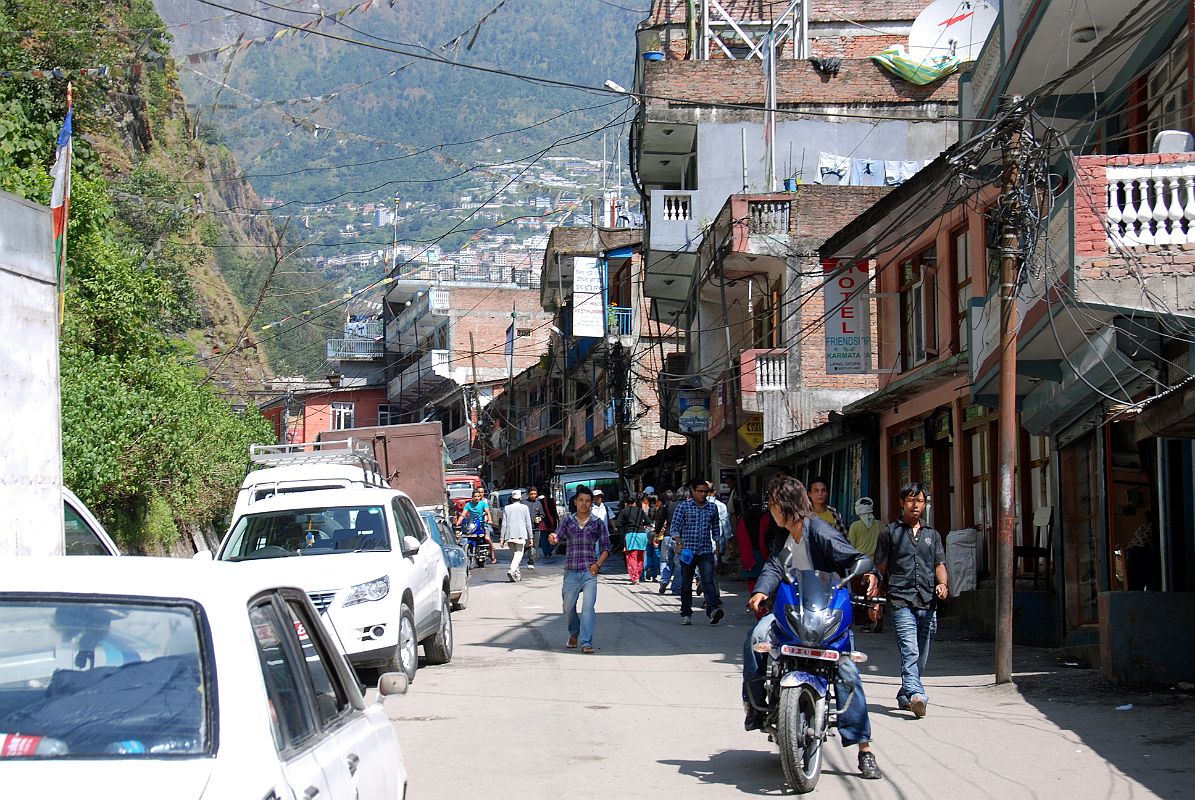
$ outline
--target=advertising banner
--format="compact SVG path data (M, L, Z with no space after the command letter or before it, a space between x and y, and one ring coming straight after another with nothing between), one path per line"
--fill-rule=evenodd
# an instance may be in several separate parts
M687 434L708 432L710 421L710 400L708 391L699 389L680 389L679 394L679 406L680 412L679 423L681 431Z
M824 276L825 340L826 374L863 374L871 371L870 359L872 346L870 333L869 302L862 294L868 291L868 267L866 261L842 268L837 260L825 260L823 264Z
M605 336L606 310L603 300L602 269L596 257L574 257L573 317L572 336L600 338Z

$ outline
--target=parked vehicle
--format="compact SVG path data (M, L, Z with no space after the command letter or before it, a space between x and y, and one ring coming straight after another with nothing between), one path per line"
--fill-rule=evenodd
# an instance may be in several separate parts
M384 479L390 487L404 491L419 507L436 506L446 507L447 495L445 482L443 433L440 421L439 422L363 427L319 433L318 441L325 446L334 441L350 439L359 445L368 448Z
M318 620L315 608L300 589L274 583L248 570L174 559L82 557L66 559L22 558L20 563L0 563L5 579L0 595L0 752L6 796L59 798L100 796L136 800L168 796L174 800L319 797L323 800L393 800L405 794L406 772L395 730L378 702L366 704L349 667ZM388 673L379 680L379 698L407 690L404 676Z
M120 551L99 521L73 492L64 487L62 491L63 497L65 544L64 551L65 555L99 555L120 556Z
M353 666L379 666L403 673L413 680L418 665L417 648L422 643L428 664L446 663L453 657L449 575L440 547L431 537L407 494L390 488L341 488L283 494L255 502L249 512L237 518L215 557L220 561L243 562L241 567L278 582L304 587L327 625L336 635Z
M612 523L617 516L624 501L634 496L630 484L625 478L621 479L612 462L602 462L586 465L567 465L557 466L551 483L552 498L556 505L558 519L562 519L576 510L572 500L578 487L583 485L593 489L602 489L603 503L608 509L606 518ZM622 550L622 536L612 535L611 542L613 553Z
M428 508L420 508L419 512L431 536L440 546L449 572L450 586L450 598L453 610L460 610L467 607L469 594L468 580L470 567L464 548L457 543L452 527L443 516L443 509L439 506Z
M471 500L474 490L478 488L485 490L485 484L475 471L464 469L450 469L445 473L444 481L449 495L451 519L455 519L462 511L465 504Z
M757 652L768 652L763 678L765 702L758 710L765 714L761 730L778 743L785 778L797 793L806 793L815 789L822 767L822 747L837 721L837 686L835 679L839 661L846 658L862 661L867 657L852 651L850 632L853 620L852 604L877 602L864 597L850 597L850 580L873 569L871 559L861 558L856 563L852 574L841 580L837 575L787 566L784 580L778 588L773 609L775 619L766 642L756 646Z

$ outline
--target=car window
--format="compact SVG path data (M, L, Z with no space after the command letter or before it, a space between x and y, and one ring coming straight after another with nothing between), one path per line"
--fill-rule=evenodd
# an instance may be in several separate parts
M267 695L271 725L277 750L281 752L297 748L313 736L316 730L315 718L301 690L300 669L292 652L286 645L283 637L289 628L293 631L293 624L281 620L274 605L267 601L251 607L249 614L257 645L262 673Z
M413 505L402 497L395 497L392 502L398 536L415 536L421 543L428 538L428 533Z
M436 517L435 512L421 512L421 516L427 527L431 536L436 543L443 546L444 542Z
M446 483L447 490L451 499L471 499L474 490L476 486L473 482L467 481L451 481Z
M61 597L0 596L0 732L0 756L123 758L172 754L203 754L211 751L213 737L208 721L215 719L210 667L204 657L202 613L196 605L179 602L130 602L108 597L65 598Z
M565 485L565 492L570 502L579 486L587 486L592 489L602 489L605 502L616 501L620 498L618 479L613 477L607 478L591 478L568 481Z
M247 514L241 517L234 527L227 546L220 554L220 559L230 561L297 556L310 556L367 551L387 551L391 549L383 506L366 505L362 506L326 507Z
M64 503L64 511L65 555L110 555L109 549L104 545L97 532L90 527L81 515L68 503Z
M331 666L330 656L317 636L309 635L308 630L315 631L319 622L309 618L306 609L296 600L288 599L286 603L297 639L303 654L304 662L313 690L316 709L321 726L327 727L341 717L350 708L347 694Z

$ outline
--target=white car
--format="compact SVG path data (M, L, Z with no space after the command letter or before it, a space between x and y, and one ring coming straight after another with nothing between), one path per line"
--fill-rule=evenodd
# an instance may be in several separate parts
M246 798L345 800L393 800L405 794L406 772L393 726L378 703L365 704L349 666L320 625L313 607L303 591L257 580L252 571L176 559L84 556L66 559L19 558L0 561L5 578L0 593L0 770L6 797L171 798L175 800ZM391 673L379 681L379 696L405 691L406 679Z
M64 486L63 491L64 521L64 555L103 555L120 556L119 549L98 520L75 494Z
M257 501L234 522L216 557L219 561L242 562L241 567L280 583L303 586L353 665L401 671L413 680L418 664L418 644L423 644L427 663L447 663L452 657L451 585L440 546L430 536L408 495L392 488L345 488L286 493Z

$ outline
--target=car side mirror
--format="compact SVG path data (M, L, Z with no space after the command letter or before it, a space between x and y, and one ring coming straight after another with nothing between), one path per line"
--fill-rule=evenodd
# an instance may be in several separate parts
M398 695L403 695L407 693L409 686L409 681L406 675L400 672L389 672L381 675L378 682L378 696L381 698Z
M214 560L213 554L210 550L206 549L193 554L192 560L210 562Z
M403 551L404 555L410 555L416 552L420 549L420 541L414 536L407 535L403 537Z

